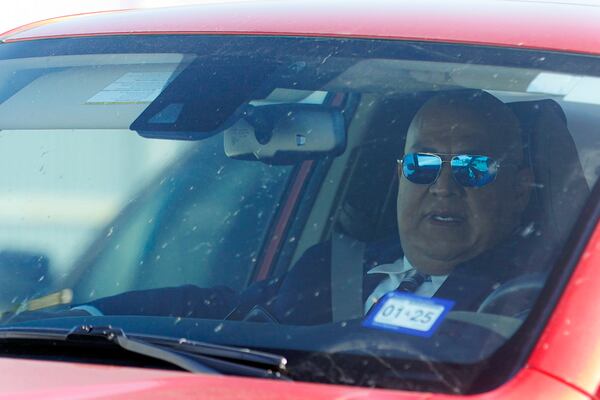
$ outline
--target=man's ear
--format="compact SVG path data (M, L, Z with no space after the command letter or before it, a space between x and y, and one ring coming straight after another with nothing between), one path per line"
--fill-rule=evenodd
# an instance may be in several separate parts
M515 200L518 207L520 211L524 210L527 206L529 202L531 195L532 190L534 186L534 175L531 168L522 168L517 172L515 186L516 184L516 196Z

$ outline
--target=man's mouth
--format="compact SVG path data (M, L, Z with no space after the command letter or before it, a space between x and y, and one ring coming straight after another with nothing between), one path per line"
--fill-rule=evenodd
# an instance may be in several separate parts
M445 212L432 212L427 215L427 219L433 223L437 225L451 226L452 225L458 225L464 222L465 218L461 215L453 213Z

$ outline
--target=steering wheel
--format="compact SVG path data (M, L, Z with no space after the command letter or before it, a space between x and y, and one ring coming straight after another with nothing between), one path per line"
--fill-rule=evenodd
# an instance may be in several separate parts
M508 338L514 334L528 314L544 285L545 279L544 274L529 274L516 278L505 283L492 292L482 303L476 312L462 311L456 311L448 313L447 319L463 322L485 328L494 332L506 338Z
M508 316L521 319L525 318L533 305L544 285L545 281L545 275L538 273L534 274L527 274L509 281L505 283L492 292L482 303L477 312Z

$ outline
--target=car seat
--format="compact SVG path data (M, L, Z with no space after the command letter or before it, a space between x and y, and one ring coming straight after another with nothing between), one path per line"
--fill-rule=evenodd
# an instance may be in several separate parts
M559 104L552 100L507 103L519 119L527 148L528 162L533 171L535 178L533 196L525 213L527 220L523 221L523 240L518 249L518 264L523 266L522 275L502 285L485 300L479 309L480 312L514 316L523 319L536 300L554 261L563 247L590 192L574 141L569 131L565 114Z

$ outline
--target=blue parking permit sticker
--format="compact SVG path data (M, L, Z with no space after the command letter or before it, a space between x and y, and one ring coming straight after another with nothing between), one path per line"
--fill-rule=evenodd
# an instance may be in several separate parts
M408 293L394 292L389 292L377 302L368 314L363 322L363 326L371 328L390 330L402 333L426 337L432 336L435 331L443 320L446 314L451 310L454 305L454 301L444 299L423 297Z

